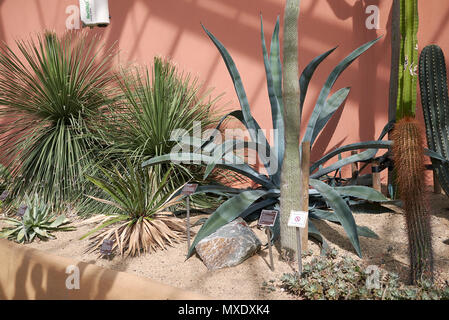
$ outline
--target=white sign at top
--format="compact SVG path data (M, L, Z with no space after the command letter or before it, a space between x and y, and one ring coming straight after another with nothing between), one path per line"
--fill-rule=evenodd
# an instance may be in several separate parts
M288 225L290 227L305 228L306 226L307 221L308 217L308 212L302 211L296 211L292 210L289 218Z

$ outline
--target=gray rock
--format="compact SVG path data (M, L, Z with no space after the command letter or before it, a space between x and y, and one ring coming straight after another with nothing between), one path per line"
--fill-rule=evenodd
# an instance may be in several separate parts
M195 247L196 251L208 269L213 270L222 268L235 266L241 263L259 250L261 246L261 242L247 224L242 218L237 218L237 219L220 228L216 232L201 240Z

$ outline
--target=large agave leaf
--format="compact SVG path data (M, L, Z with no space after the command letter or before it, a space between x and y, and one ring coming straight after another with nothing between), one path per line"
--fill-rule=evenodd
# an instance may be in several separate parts
M333 164L327 167L323 168L319 170L315 173L309 176L312 178L316 179L331 172L338 170L343 167L347 165L352 163L366 161L372 159L376 154L378 150L376 149L370 149L365 151L358 154L352 155L346 158L339 160Z
M261 36L263 55L266 74L268 93L270 103L271 107L272 123L275 134L275 144L278 166L275 174L273 174L274 184L279 185L280 183L280 175L285 148L284 143L284 130L283 111L280 104L279 99L279 93L275 87L270 61L267 51L264 34L262 16L261 17ZM278 19L275 28L275 33L279 28L279 21ZM279 51L275 49L275 52ZM279 83L276 84L279 86Z
M213 170L219 162L221 162L223 157L228 158L232 162L238 163L237 161L243 162L243 159L235 155L234 152L240 149L252 150L257 153L260 159L265 163L270 164L272 160L277 161L277 159L273 154L269 157L263 152L258 152L265 149L263 149L265 146L259 143L243 141L244 140L228 140L223 143L216 146L213 150L209 151L214 155L211 161L207 164L204 175L203 179L205 180ZM274 180L273 183L277 185L279 184L279 181ZM234 157L236 161L234 161Z
M266 190L249 190L241 193L224 202L209 218L204 224L198 232L187 254L187 260L193 254L195 247L201 240L214 232L221 227L238 217L256 201L270 192Z
M362 149L389 149L393 146L391 141L383 141L377 140L375 141L370 141L351 144L340 147L330 152L317 161L311 165L311 173L315 170L321 165L336 156L344 152ZM349 164L344 161L341 163ZM356 159L355 157L350 159ZM361 157L364 158L364 156Z
M330 97L327 101L325 107L323 111L320 115L315 126L313 134L311 143L312 145L319 134L323 129L327 123L342 104L346 99L350 91L349 87L343 88L339 90Z
M334 188L338 193L339 194L343 196L349 196L370 201L379 202L389 201L388 200L382 193L372 188L365 186L345 186L341 187L336 187Z
M275 187L268 177L264 175L259 173L252 168L246 164L237 164L225 162L217 165L217 166L232 170L245 176L249 178L267 188L273 188ZM213 158L205 155L194 153L179 153L177 154L169 154L155 157L146 161L142 163L142 167L149 166L165 162L169 162L175 159L178 161L203 161L207 163L213 161Z
M338 217L337 218L334 212L314 209L310 211L310 217L314 219L321 219L330 221L336 223L340 224ZM379 236L373 231L369 228L365 226L358 226L357 224L357 231L359 235L365 237L370 238L379 239Z
M339 221L343 227L349 239L357 253L360 257L362 256L359 241L358 235L357 228L354 218L350 209L346 203L336 191L325 183L321 181L313 179L310 179L310 185L314 188L319 191L322 196L323 196L329 205L334 211Z
M319 231L310 219L308 219L308 235L313 238L320 243L322 247L321 252L322 255L326 253L329 249L329 246L326 240Z
M242 82L241 77L235 64L231 56L227 50L219 40L202 25L202 27L206 33L215 45L219 51L223 59L233 81L236 93L238 97L245 122L245 124L248 129L253 141L260 141L260 135L258 135L261 129L259 125L252 115L250 109L249 103ZM270 150L270 146L266 140L264 141L267 146L267 150Z
M339 63L336 68L332 71L323 87L321 91L314 109L308 123L305 135L304 136L303 141L307 141L311 142L312 138L315 128L315 126L325 106L327 98L334 84L343 71L356 59L378 41L382 37L380 37L361 46L355 50Z
M334 51L337 47L334 48L324 53L313 59L303 71L300 77L299 84L300 82L300 110L302 110L310 81L315 71L321 62Z
M280 51L279 28L279 15L277 19L274 31L273 31L270 48L270 64L272 73L274 90L278 101L281 112L283 115L283 109L282 86L282 66L280 56Z

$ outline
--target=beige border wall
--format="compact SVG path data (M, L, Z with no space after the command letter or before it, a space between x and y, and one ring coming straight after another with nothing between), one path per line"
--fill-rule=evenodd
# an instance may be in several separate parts
M195 299L200 300L209 298L204 296L158 283L149 279L143 278L130 274L111 270L67 258L51 255L39 250L24 247L6 240L0 240L0 299L125 299L154 299L161 300L170 299L179 300L184 299L188 300ZM72 273L67 274L65 269L69 266L75 266L79 268L80 280L80 289L67 290L66 281Z

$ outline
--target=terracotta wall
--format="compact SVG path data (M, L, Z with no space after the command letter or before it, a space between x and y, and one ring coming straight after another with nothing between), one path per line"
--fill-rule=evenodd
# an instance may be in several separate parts
M259 30L260 24L259 13L263 14L267 37L271 34L277 15L282 14L285 0L109 0L111 19L111 25L104 29L95 28L92 32L102 34L107 44L117 43L121 51L118 59L120 63L132 62L151 63L154 55L170 56L183 70L196 74L208 86L216 88L215 93L225 92L220 108L236 108L238 102L225 66L215 48L200 27L200 21L221 40L232 54L241 73L253 112L263 128L271 129L269 105L267 97L263 63L261 53ZM377 138L387 120L390 56L390 19L392 0L302 0L300 19L300 70L314 57L335 46L340 46L319 68L311 84L305 106L304 121L308 119L322 85L332 68L356 47L379 36L383 36L382 40L355 62L337 82L335 88L350 86L352 90L344 107L334 118L318 140L312 154L313 160L338 145ZM78 0L0 0L0 38L10 44L17 38L22 38L44 29L54 29L62 33L66 28L67 6L78 4ZM446 26L449 17L449 2L438 0L422 0L419 5L420 15L419 39L421 48L430 43L437 43L449 53L449 30ZM369 15L365 11L371 4L380 8L380 22L378 30L368 30L364 24ZM418 116L422 119L421 111L418 107Z

